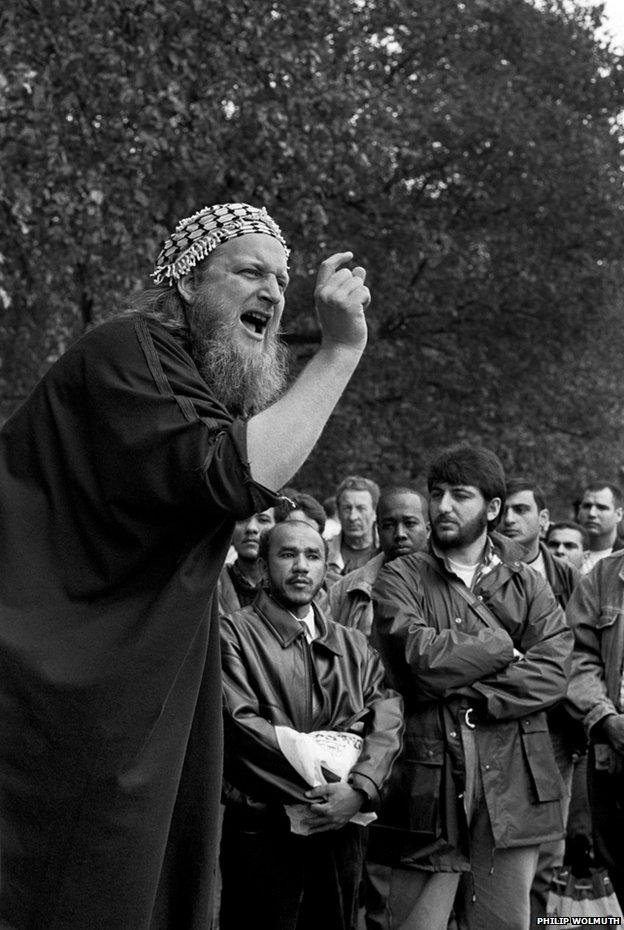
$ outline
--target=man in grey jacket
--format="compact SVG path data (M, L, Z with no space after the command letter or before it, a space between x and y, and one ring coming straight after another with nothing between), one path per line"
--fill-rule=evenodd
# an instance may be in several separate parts
M519 561L511 544L492 533L505 502L505 477L500 461L488 450L463 446L442 454L429 469L431 541L429 551L393 560L381 570L373 594L376 609L372 637L380 649L392 686L403 694L406 708L405 753L393 772L378 827L371 830L371 856L393 866L389 896L390 928L425 927L429 930L445 929L454 901L459 925L473 930L525 930L529 922L529 893L541 843L562 836L561 799L563 788L548 731L545 711L564 696L573 637L546 581Z

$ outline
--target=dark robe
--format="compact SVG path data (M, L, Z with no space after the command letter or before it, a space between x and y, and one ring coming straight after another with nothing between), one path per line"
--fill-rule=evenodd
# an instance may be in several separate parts
M246 462L246 429L213 397L180 340L158 324L132 316L104 324L84 336L51 369L0 433L0 925L5 930L208 930L216 852L222 751L219 637L211 597L229 545L234 522L275 503L275 495L252 482Z

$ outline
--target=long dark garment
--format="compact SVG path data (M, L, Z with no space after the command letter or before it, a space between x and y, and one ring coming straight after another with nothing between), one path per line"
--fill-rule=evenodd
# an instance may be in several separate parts
M212 593L228 547L234 521L273 504L274 495L252 483L246 463L245 424L232 418L213 397L180 340L158 324L135 317L107 323L86 335L54 366L0 435L0 926L22 930L205 930L209 925L215 860L222 752L219 635L212 608Z
M355 926L360 882L366 842L366 829L350 823L338 830L322 832L311 836L301 836L291 833L283 815L281 820L277 817L272 828L252 830L240 829L228 823L227 813L223 833L222 858L223 884L220 919L220 930L244 930L261 927L265 930L351 930Z

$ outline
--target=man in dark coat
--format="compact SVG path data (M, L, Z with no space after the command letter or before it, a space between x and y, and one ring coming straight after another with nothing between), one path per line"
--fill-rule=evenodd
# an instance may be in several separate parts
M367 332L363 312L369 300L362 269L344 268L352 253L335 254L321 265L315 295L324 335L320 350L283 397L283 354L277 337L288 279L287 248L278 227L265 211L241 203L207 207L182 222L163 247L155 273L157 288L136 299L136 311L94 328L52 367L0 434L0 925L9 930L205 930L211 918L222 754L219 640L211 597L237 520L275 504L275 493L307 457L362 353Z
M314 602L326 572L325 541L306 521L284 521L268 532L262 543L269 589L260 593L253 604L222 620L225 738L225 808L222 857L223 889L220 925L223 930L260 926L267 930L353 930L365 840L361 812L376 809L381 789L400 750L403 722L401 698L384 684L384 668L363 634L331 621ZM340 747L352 756L344 766L335 766L335 751Z
M621 550L605 557L584 577L576 588L567 607L566 614L575 638L568 698L571 708L582 722L589 738L588 765L588 788L596 865L607 869L620 905L624 909L624 857L622 853L622 837L624 830L623 786L624 775L624 554Z
M529 923L529 893L541 842L561 837L563 829L560 801L564 787L554 759L545 712L564 696L573 638L548 584L507 550L510 544L489 532L496 524L505 500L504 472L497 456L485 449L459 447L441 455L430 467L428 478L431 537L429 551L398 558L382 568L373 592L375 611L372 639L378 644L392 685L403 694L406 708L405 750L391 777L378 828L371 827L371 856L393 866L389 899L390 925L445 930L457 890L456 911L459 925L473 930L526 930Z
M580 577L578 571L565 559L555 558L541 538L549 523L549 512L544 494L535 481L527 477L515 477L508 480L506 486L506 498L501 527L503 534L522 547L524 562L546 579L557 601L564 610ZM571 717L563 702L548 710L547 718L556 761L565 786L562 804L564 827L566 827L570 805L575 756L585 748L582 729ZM534 926L538 917L545 917L549 890L555 870L564 864L565 842L563 838L555 842L542 844L531 892L531 921Z

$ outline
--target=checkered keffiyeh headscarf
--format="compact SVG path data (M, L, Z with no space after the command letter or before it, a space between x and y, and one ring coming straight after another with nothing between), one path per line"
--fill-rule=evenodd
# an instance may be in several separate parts
M193 215L180 221L172 235L167 238L157 259L155 269L152 275L157 285L166 282L170 285L186 273L224 241L252 233L260 233L269 235L277 239L283 247L288 258L290 251L287 247L279 227L264 208L257 208L244 203L229 203L207 206Z

